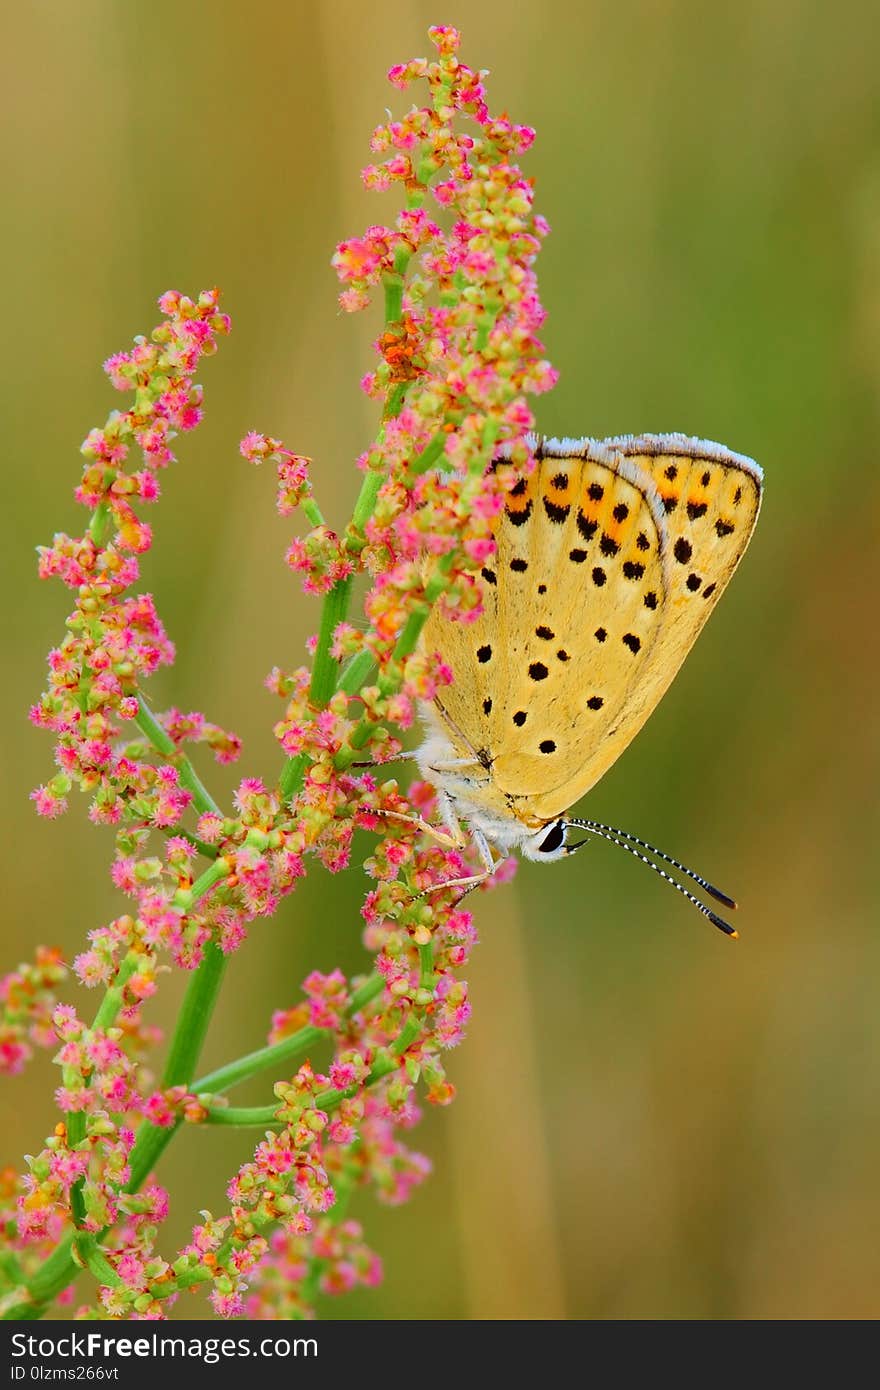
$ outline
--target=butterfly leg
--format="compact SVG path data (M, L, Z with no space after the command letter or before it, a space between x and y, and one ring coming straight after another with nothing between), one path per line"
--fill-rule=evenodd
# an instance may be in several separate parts
M371 814L376 814L412 827L429 836L444 848L451 849L459 849L465 847L467 841L461 833L460 827L457 827L457 833L442 830L419 817L405 813L371 807Z
M483 872L456 879L442 881L424 890L419 896L421 897L438 890L458 887L466 889L464 896L494 874L496 863L491 848L484 834L478 829L470 827L471 839L476 847L483 865ZM466 846L467 840L450 798L441 792L440 805L441 812L450 832L449 839L456 838L455 848L462 848Z
M380 761L370 760L356 761L350 764L351 767L360 769L367 768L380 768L391 765L398 762L407 762L416 760L416 753L412 751L402 751L392 757Z
M430 837L443 848L460 850L467 847L468 839L456 814L450 798L440 792L439 806L446 828L445 832L419 817L400 812L385 810L374 810L375 814L412 826ZM471 837L479 853L484 871L464 877L440 882L418 893L418 898L442 889L462 887L470 891L491 876L497 866L488 842L481 831L471 827Z

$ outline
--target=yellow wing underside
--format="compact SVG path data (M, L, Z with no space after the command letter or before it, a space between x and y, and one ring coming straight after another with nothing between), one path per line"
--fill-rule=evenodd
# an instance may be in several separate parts
M603 441L536 441L536 471L519 482L496 526L497 553L483 570L484 614L473 623L452 622L435 610L424 628L423 645L442 654L454 673L454 684L442 692L438 712L458 758L478 754L489 767L478 795L486 807L536 825L562 814L598 781L638 732L670 684L741 559L753 531L761 500L761 473L754 463L713 444L680 436L647 436Z

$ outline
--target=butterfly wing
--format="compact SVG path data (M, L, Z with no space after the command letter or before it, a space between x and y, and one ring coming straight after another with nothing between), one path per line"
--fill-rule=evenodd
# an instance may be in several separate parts
M669 583L665 599L662 629L640 699L647 711L625 739L629 742L671 683L732 576L749 543L757 521L762 495L762 471L752 460L711 442L679 435L643 436L613 438L604 442L652 480L659 496L665 519L669 565Z
M441 651L456 679L442 696L446 730L459 756L478 755L488 766L486 794L499 792L513 815L534 823L562 814L602 776L635 735L665 692L738 563L752 533L760 500L760 472L755 464L716 445L680 436L640 436L603 441L538 441L538 469L519 483L496 529L497 554L484 571L485 613L473 624L451 623L435 612L425 627L425 644Z
M539 448L536 472L519 481L495 530L497 553L483 570L485 612L473 623L449 622L435 611L425 625L424 644L440 651L454 673L454 682L441 696L444 729L458 756L491 762L487 780L525 820L544 817L534 805L550 796L557 812L571 804L566 787L573 774L589 764L623 710L632 705L661 627L664 597L669 584L663 508L653 484L618 452L591 441Z

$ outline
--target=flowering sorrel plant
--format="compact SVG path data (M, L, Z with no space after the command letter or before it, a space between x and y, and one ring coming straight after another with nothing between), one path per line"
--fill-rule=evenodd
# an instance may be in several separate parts
M467 856L442 848L430 831L434 789L417 782L405 797L378 767L401 750L396 734L451 676L418 639L434 604L465 622L480 610L476 574L494 549L492 522L529 455L527 394L547 389L555 380L536 335L543 317L532 266L546 227L532 212L532 190L516 162L534 133L488 111L481 75L458 62L455 30L431 30L438 57L392 68L393 86L427 85L429 101L375 131L366 186L403 195L397 218L341 243L333 259L345 310L362 309L379 290L385 308L375 367L362 384L382 410L377 436L358 461L362 479L352 518L341 533L329 528L314 496L310 462L264 434L248 433L240 447L246 459L275 465L281 514L302 510L311 530L290 543L286 561L323 605L311 669L274 670L266 682L284 703L275 731L285 758L276 779L243 778L231 809L218 806L194 769L186 745L205 742L220 763L238 758L240 742L199 713L153 712L143 691L148 676L175 656L150 595L136 592L139 559L153 540L140 506L157 500L175 436L199 425L202 399L194 374L230 328L214 290L193 301L174 292L161 297L162 325L104 365L113 385L134 400L87 436L78 499L92 514L84 536L57 535L40 553L40 575L61 578L74 595L65 638L49 655L49 686L30 717L55 737L56 773L32 795L40 815L58 816L79 789L94 823L115 826L114 885L129 901L116 919L94 929L70 968L46 948L1 984L0 1066L18 1072L37 1045L56 1049L59 1122L23 1174L5 1174L2 1192L5 1249L0 1258L3 1316L30 1319L65 1298L78 1270L88 1269L94 1285L81 1317L164 1318L180 1290L202 1283L221 1316L309 1317L317 1292L336 1293L381 1279L381 1266L345 1209L354 1188L373 1186L384 1201L402 1203L430 1166L401 1140L419 1116L417 1096L445 1105L453 1096L441 1055L461 1039L470 1008L460 972L476 939L472 920L446 882L468 873ZM376 955L374 972L350 981L338 971L308 975L299 1001L274 1016L266 1047L199 1078L196 1065L228 960L256 918L270 916L316 861L333 873L346 867L358 826L379 836L366 868L375 883L363 906L365 946ZM202 1219L183 1251L159 1253L168 1196L150 1175L181 1123L256 1126L266 1135L228 1185L228 1210ZM162 965L189 971L189 985L158 1086L143 1062L160 1039L143 1017ZM261 1072L274 1079L271 1102L247 1109L228 1105L226 1092ZM90 1022L56 996L71 975L103 996ZM367 573L366 632L348 623L353 578ZM502 442L514 466L487 469ZM317 1071L305 1055L327 1057Z

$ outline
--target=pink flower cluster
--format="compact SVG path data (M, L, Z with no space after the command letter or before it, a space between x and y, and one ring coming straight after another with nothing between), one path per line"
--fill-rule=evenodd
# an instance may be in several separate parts
M310 592L324 592L357 567L368 571L374 580L364 607L372 629L365 635L346 626L339 635L338 653L349 657L366 646L380 667L376 686L360 693L363 720L376 729L386 720L407 727L418 700L429 700L449 676L430 654L400 641L408 620L423 620L436 601L465 621L480 612L481 594L477 575L495 549L491 530L510 487L531 466L526 436L534 423L525 396L549 389L557 379L537 335L544 319L533 266L548 225L533 211L533 188L516 161L534 140L534 131L489 113L482 77L458 60L459 35L448 26L430 30L439 56L394 67L388 77L401 90L418 80L427 82L430 102L376 129L371 146L386 159L364 170L365 184L376 191L400 188L405 202L393 225L375 225L340 244L332 261L344 288L339 300L345 310L363 309L376 287L385 289L386 325L376 344L380 364L363 380L366 392L384 402L382 427L374 445L358 460L361 468L376 479L376 496L368 516L340 537L322 525L292 544L287 558ZM308 492L307 460L296 458L296 497ZM289 724L302 725L302 703L296 703L281 726L282 744ZM501 444L506 446L511 465L488 468ZM276 459L286 457L277 441L269 441ZM436 220L425 211L430 198L437 207ZM339 729L345 758L345 729Z
M162 727L178 750L186 742L205 744L211 751L217 763L227 765L237 761L241 752L241 741L238 736L210 722L198 711L185 714L172 707L161 715L160 720Z
M248 1291L243 1303L244 1316L253 1319L302 1319L313 1315L313 1305L307 1300L317 1292L328 1295L347 1293L359 1287L374 1287L382 1281L382 1260L364 1243L361 1223L350 1219L335 1220L320 1217L302 1221L309 1229L297 1230L293 1224L275 1231L269 1239L267 1253L254 1267L248 1279Z
M307 1023L332 1038L335 1058L324 1075L305 1062L290 1081L276 1084L278 1132L268 1134L229 1185L230 1215L219 1218L207 1217L171 1270L177 1280L211 1279L213 1308L224 1317L244 1312L251 1316L312 1315L311 1299L319 1292L338 1292L379 1280L380 1264L362 1244L358 1225L332 1223L332 1211L356 1187L371 1186L383 1202L402 1203L431 1170L427 1159L406 1147L397 1134L418 1122L417 1085L422 1082L429 1103L448 1104L454 1092L446 1077L440 1052L459 1041L468 1010L465 986L455 975L476 939L469 913L451 912L435 930L428 962L416 942L404 932L395 937L387 930L382 941L386 986L367 1006L357 1007L357 996L339 970L326 975L314 971L304 982L305 1002L274 1017L270 1042L279 1042ZM296 1283L284 1281L292 1266Z
M67 969L57 949L38 946L34 963L22 963L17 970L0 978L0 1073L12 1075L19 1073L32 1055L32 1045L47 1047L54 1043L55 1035L51 1025L52 1013L56 1003L56 992L67 976Z
M278 484L277 510L281 516L289 515L298 507L306 503L311 498L312 490L309 472L310 459L296 455L287 450L280 441L256 432L249 432L240 442L240 452L245 459L254 464L258 464L268 460L275 464Z
M125 1047L125 1030L118 1028L86 1028L70 1005L57 1005L52 1014L53 1032L60 1045L55 1060L62 1070L62 1082L54 1097L65 1118L58 1124L40 1154L28 1159L29 1172L20 1182L16 1218L16 1242L22 1248L51 1240L70 1223L74 1201L78 1202L76 1224L82 1232L99 1232L143 1207L143 1195L129 1198L124 1191L130 1177L129 1157L135 1137L133 1124L139 1115L148 1112L148 1100L140 1094L137 1069Z
M68 792L76 782L91 798L90 815L97 823L117 824L129 818L166 827L178 822L192 799L172 765L160 766L119 745L120 726L138 717L138 685L161 665L170 663L175 655L149 594L129 594L139 575L138 556L152 546L151 528L136 513L135 504L154 502L159 496L158 472L174 459L170 446L177 432L193 430L201 418L201 388L192 381L201 358L215 351L217 337L229 331L229 317L218 310L218 291L209 291L194 301L170 291L158 301L165 318L148 339L138 337L131 352L114 354L104 367L117 390L134 392L134 405L125 412L114 411L102 428L92 429L81 448L86 460L76 498L93 513L84 536L56 535L51 546L40 548L40 577L57 577L77 594L63 643L49 654L49 688L31 712L32 723L55 733L58 774L32 795L40 815L54 816L66 809ZM206 738L223 761L235 755L237 741L210 726L211 733L189 735ZM141 451L142 467L130 468L130 454L135 447Z
M149 595L131 593L152 534L137 508L156 499L175 435L199 423L202 398L193 373L229 327L214 290L197 298L162 296L163 324L104 365L115 388L134 392L134 404L88 435L78 500L93 511L84 537L59 536L41 552L40 575L61 578L76 594L66 638L49 656L49 688L30 717L55 735L58 772L33 795L41 815L60 814L74 785L89 795L91 820L117 827L113 884L132 901L130 911L94 931L73 966L80 983L107 991L92 1028L54 997L63 967L49 952L0 986L0 1063L18 1070L31 1042L59 1041L61 1120L23 1176L0 1184L0 1193L26 1277L66 1235L97 1281L97 1300L82 1316L161 1318L181 1290L204 1283L218 1316L310 1316L317 1296L377 1283L382 1267L344 1211L351 1192L369 1186L383 1202L404 1202L430 1168L401 1138L419 1119L419 1097L444 1105L454 1097L443 1054L462 1039L471 1008L461 971L476 941L473 920L448 882L472 871L475 852L445 850L424 826L437 816L434 789L417 781L405 794L375 769L402 749L397 736L453 677L419 637L433 605L466 622L481 610L480 571L494 551L493 526L512 485L530 466L528 396L556 380L538 337L543 319L533 265L547 226L532 210L532 186L517 164L534 133L488 111L482 75L459 62L456 30L432 29L437 56L391 69L395 88L426 82L429 101L377 129L371 145L381 161L363 171L369 189L400 189L404 204L394 221L342 242L333 258L346 310L363 308L381 286L386 316L365 390L383 404L377 438L360 458L361 492L349 526L332 531L314 500L310 462L268 435L250 432L239 446L246 460L275 466L281 515L301 511L312 529L289 545L285 561L326 604L311 669L273 670L266 683L285 703L274 731L287 761L277 784L256 776L242 779L228 814L213 801L189 760L187 745L206 743L221 764L239 757L239 741L197 712L151 712L142 682L175 654ZM211 947L233 953L256 918L269 918L315 861L332 873L348 867L356 828L378 837L364 868L373 881L363 907L365 945L375 956L376 971L363 981L312 971L300 1001L273 1016L270 1043L283 1075L263 1115L267 1134L228 1186L229 1211L204 1217L186 1248L167 1262L156 1246L168 1199L152 1181L143 1191L133 1147L171 1135L179 1122L251 1123L194 1083L156 1086L143 1061L159 1034L142 1019L166 962L195 971ZM346 619L354 575L367 574L366 631ZM329 1057L322 1070L302 1057L316 1045Z

